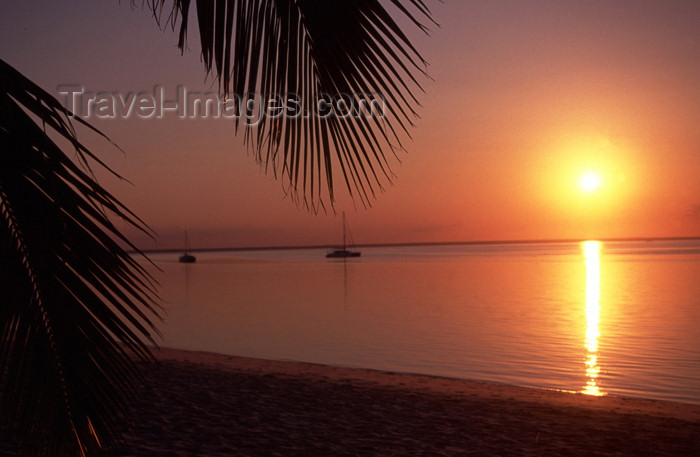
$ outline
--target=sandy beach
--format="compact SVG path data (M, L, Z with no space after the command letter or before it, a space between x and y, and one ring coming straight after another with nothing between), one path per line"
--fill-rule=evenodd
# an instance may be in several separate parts
M334 367L305 363L283 362L159 348L155 353L160 363L147 377L153 388L138 404L134 424L119 455L139 457L162 456L551 456L700 456L700 406L651 400L603 397L426 376Z

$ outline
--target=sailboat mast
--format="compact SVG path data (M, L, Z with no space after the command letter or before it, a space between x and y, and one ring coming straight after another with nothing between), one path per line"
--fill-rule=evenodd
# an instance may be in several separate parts
M343 212L343 250L346 250L346 233L345 216L345 212Z

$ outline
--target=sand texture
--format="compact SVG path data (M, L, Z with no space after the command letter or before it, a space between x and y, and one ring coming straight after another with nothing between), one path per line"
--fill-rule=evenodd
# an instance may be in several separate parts
M176 456L506 456L700 456L700 406L649 400L601 397L424 376L235 357L207 353L160 349L155 352L161 363L147 376L154 388L142 398L126 443L116 454L125 457Z

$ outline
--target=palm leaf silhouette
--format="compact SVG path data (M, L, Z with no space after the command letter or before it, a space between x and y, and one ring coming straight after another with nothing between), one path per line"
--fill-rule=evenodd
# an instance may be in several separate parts
M46 456L73 455L95 455L101 447L114 444L126 413L126 402L133 393L137 374L132 355L148 361L151 357L144 340L154 343L152 333L157 333L152 322L158 309L151 277L120 245L117 239L134 249L110 220L110 215L148 232L144 224L95 181L89 169L91 164L104 165L80 143L65 111L58 101L4 62L0 60L0 374L2 423L24 453ZM61 141L74 149L77 164L60 148Z
M379 0L196 0L196 12L204 65L218 79L220 92L231 95L262 94L263 104L272 96L295 94L304 114L299 116L263 117L258 125L251 125L240 118L236 121L236 132L241 122L245 124L245 139L256 159L281 178L290 195L309 208L325 207L324 198L334 202L334 170L339 170L349 193L367 207L385 183L390 183L393 175L386 152L403 148L401 138L408 137L419 103L413 92L421 89L418 78L425 75L426 64L392 16ZM319 99L329 100L339 94L356 107L363 100L383 99L383 116L373 115L321 117L307 114L317 112ZM419 17L432 22L430 12L422 0L390 0L397 16L401 16L427 32ZM174 0L168 20L174 29L179 21L179 48L185 50L191 0ZM166 0L150 0L149 4L158 18L162 17Z
M146 270L123 250L122 245L135 249L109 219L114 217L149 234L147 226L95 181L90 166L107 167L78 140L69 115L58 101L4 62L0 62L0 433L9 433L23 456L99 455L104 448L115 445L139 376L132 358L151 359L146 342L152 343L158 311L152 279ZM264 117L258 126L244 125L244 135L256 158L281 177L291 195L312 209L324 208L326 197L334 204L335 170L340 170L349 193L366 205L393 175L385 150L400 150L420 106L414 92L421 89L417 78L425 75L425 63L392 16L377 0L196 0L196 7L204 67L218 79L220 92L244 95L248 93L298 95L303 114L318 110L314 103L327 95L342 95L357 103L358 97L378 95L386 102L384 116L285 116L275 119ZM425 31L418 18L432 19L422 0L388 1L399 14ZM179 48L185 49L191 0L174 0L169 19L173 27L180 21ZM158 17L165 11L166 0L148 0ZM75 150L73 161L63 150L61 144ZM71 118L85 127L102 134L78 118Z

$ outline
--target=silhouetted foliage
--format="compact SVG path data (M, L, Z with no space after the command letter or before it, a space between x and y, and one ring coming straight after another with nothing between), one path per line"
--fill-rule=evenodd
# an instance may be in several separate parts
M292 97L292 111L275 118L263 117L257 125L246 124L245 117L237 119L236 132L243 123L245 139L257 159L282 179L291 196L314 210L324 206L324 195L334 202L334 168L340 170L349 193L364 205L369 205L382 185L390 182L393 175L386 152L402 148L401 137L409 134L419 103L413 92L421 89L418 78L425 75L426 64L382 2L373 0L195 0L204 67L218 79L221 93L243 98L250 94L262 95L263 104L272 96ZM179 48L185 50L191 0L148 0L157 18L169 11L168 21L174 29L179 22ZM355 114L363 100L384 99L383 115L341 115L349 111L336 110L334 115L319 109L318 102L336 100L342 97ZM419 17L432 22L430 12L422 0L387 1L397 14L427 32Z
M151 333L156 331L152 321L157 309L151 276L114 240L128 241L110 221L110 215L145 231L143 223L96 182L90 171L90 164L105 167L78 139L70 121L59 102L4 62L0 60L0 353L1 407L3 424L18 440L23 452L43 456L94 455L101 446L113 444L126 411L126 401L132 393L137 374L131 353L147 361L151 355L143 340L154 342ZM57 141L67 141L74 150L77 163L58 146ZM43 123L42 129L31 116Z
M24 455L59 456L93 456L116 444L139 380L134 360L152 360L147 343L153 343L158 309L153 281L147 271L120 246L126 245L136 250L109 219L113 217L150 234L146 225L96 182L90 166L109 168L79 141L71 120L98 134L102 134L77 117L73 119L57 100L0 60L0 431L6 431ZM384 150L402 148L400 138L407 134L419 104L413 92L420 89L417 77L425 74L425 63L393 18L378 0L195 0L205 69L216 76L222 93L245 95L250 93L298 96L301 116L264 117L257 126L244 125L244 134L257 159L283 178L292 196L315 210L324 207L324 195L334 202L334 166L340 169L349 193L366 205L392 173ZM313 104L322 97L342 95L357 103L356 94L379 94L385 100L386 116L303 116L319 108ZM388 1L399 14L425 31L417 16L432 21L422 0ZM185 49L191 0L176 0L171 4L169 24L180 24L179 46ZM148 4L159 18L169 1L149 0ZM71 158L59 144L67 145L75 157Z

